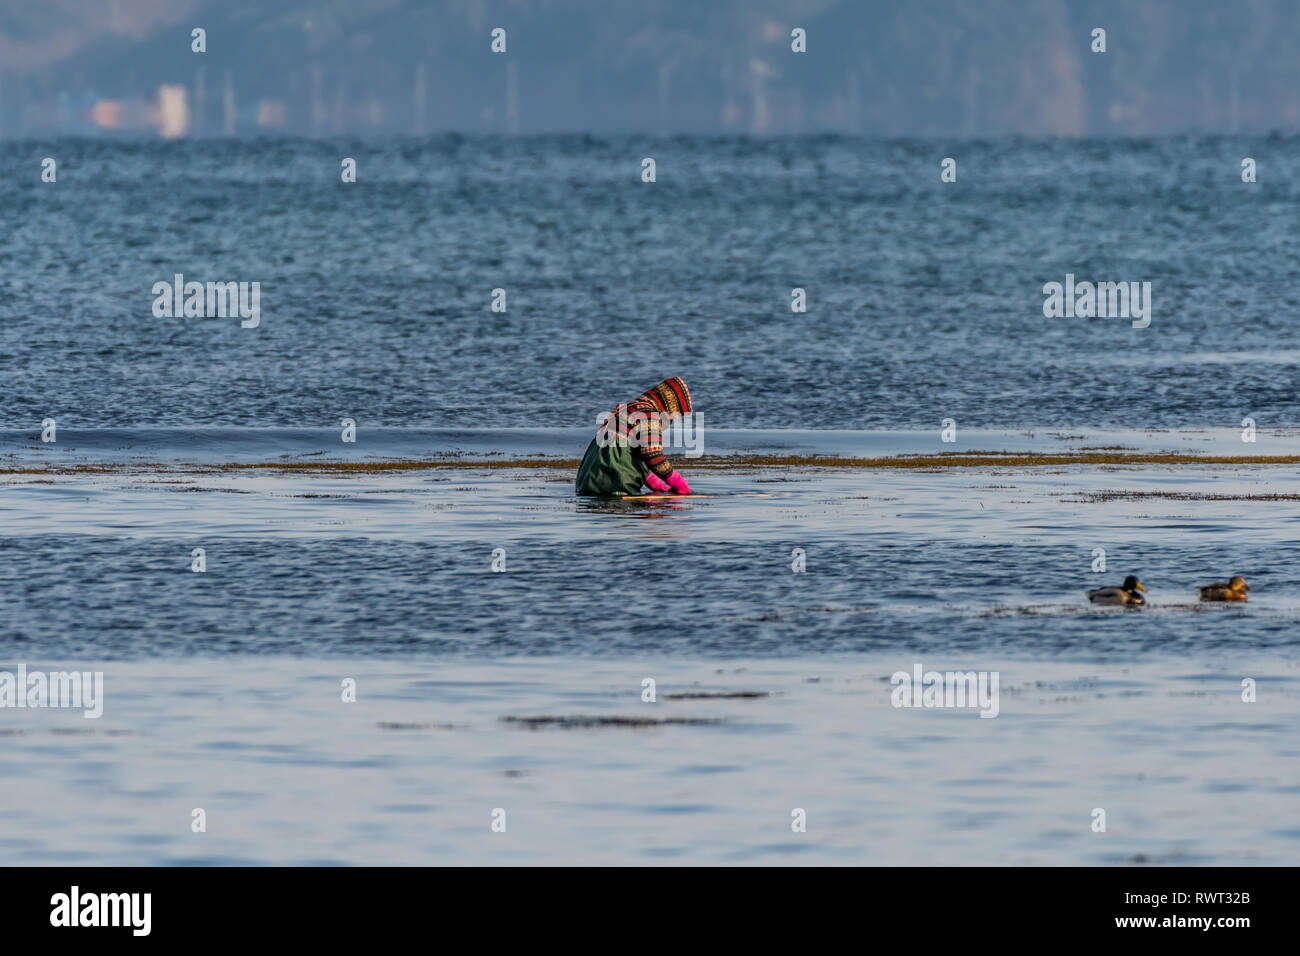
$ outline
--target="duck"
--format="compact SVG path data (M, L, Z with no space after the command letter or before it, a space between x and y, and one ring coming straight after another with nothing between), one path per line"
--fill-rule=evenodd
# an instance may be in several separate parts
M1146 592L1146 588L1141 583L1137 577L1131 575L1126 578L1121 586L1101 588L1087 592L1090 601L1095 604L1114 605L1145 605L1145 600L1140 592Z
M1200 588L1200 599L1206 601L1238 601L1243 602L1248 600L1246 592L1251 590L1242 576L1233 576L1226 584L1222 583L1211 584Z

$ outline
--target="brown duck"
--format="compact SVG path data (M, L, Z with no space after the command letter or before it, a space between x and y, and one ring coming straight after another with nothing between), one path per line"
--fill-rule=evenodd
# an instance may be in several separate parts
M1238 601L1243 602L1248 600L1247 591L1251 590L1242 576L1233 576L1226 584L1222 583L1211 584L1200 588L1200 595L1202 601Z

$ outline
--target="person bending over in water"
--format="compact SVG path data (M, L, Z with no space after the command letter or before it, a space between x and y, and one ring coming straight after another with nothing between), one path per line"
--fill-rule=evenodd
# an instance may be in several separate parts
M681 377L673 377L647 390L634 401L619 405L603 423L587 449L577 474L575 484L577 494L606 497L639 495L643 484L655 491L686 495L691 493L690 485L663 455L662 432L664 424L692 411L691 396Z

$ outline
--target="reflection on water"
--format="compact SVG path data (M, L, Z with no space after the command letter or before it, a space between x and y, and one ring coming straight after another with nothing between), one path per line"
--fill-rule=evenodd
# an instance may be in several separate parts
M684 510L705 499L701 496L697 496L696 501L667 499L657 500L645 500L621 498L578 498L576 505L577 513L594 514L606 514L647 519L658 519L668 517L671 512Z

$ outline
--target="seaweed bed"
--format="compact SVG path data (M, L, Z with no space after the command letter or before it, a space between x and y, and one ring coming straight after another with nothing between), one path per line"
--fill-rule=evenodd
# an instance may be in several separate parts
M1011 468L1150 465L1169 466L1283 466L1300 464L1300 455L1257 455L1219 456L1172 452L1149 452L1099 450L1068 453L1033 453L985 451L964 451L872 457L746 454L705 456L684 460L694 470L740 470L748 468L871 469L931 470L954 468ZM580 463L578 459L541 457L485 459L455 455L426 458L355 461L280 461L208 464L171 464L134 462L117 464L95 463L41 466L0 466L0 474L25 475L125 474L168 471L208 474L254 471L326 474L360 474L444 469L472 470L576 470Z
M1300 501L1300 494L1269 493L1251 494L1235 494L1177 491L1158 491L1100 490L1079 493L1082 500L1091 503L1101 503L1123 500L1163 499L1185 501Z
M565 729L613 726L638 728L668 725L706 725L723 723L722 718L701 718L679 717L656 718L648 717L581 715L566 716L540 715L536 716L506 716L501 718L502 722L519 724L530 729L538 729L544 727L557 727Z

